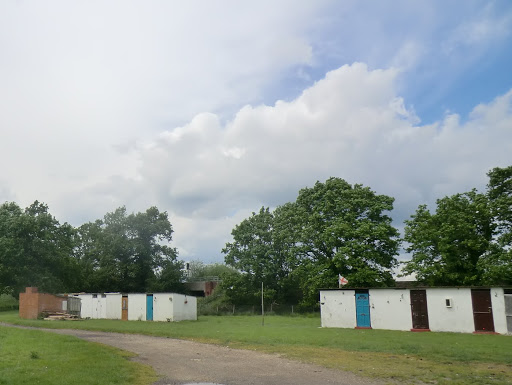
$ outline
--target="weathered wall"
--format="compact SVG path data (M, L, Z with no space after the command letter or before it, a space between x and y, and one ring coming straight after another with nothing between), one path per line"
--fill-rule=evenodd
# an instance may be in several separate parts
M412 322L410 302L410 294L409 290L403 289L391 289L373 290L369 290L370 311L371 327L377 329L402 330L410 330L412 327Z
M471 288L430 288L426 290L427 296L427 304L430 330L435 331L442 331L465 332L470 333L475 330L471 294ZM452 307L446 307L446 299L451 299Z
M153 321L174 321L173 312L174 299L173 298L174 294L168 293L157 293L153 295Z
M37 292L37 288L27 287L25 293L20 293L19 300L19 317L26 319L37 319L39 312L39 293Z
M122 319L122 295L119 293L106 293L106 319Z
M81 318L93 318L92 305L92 294L78 294L73 296L80 298L81 302Z
M496 333L506 334L508 333L505 304L505 297L503 288L491 288L491 297L494 319L494 323Z
M27 287L25 293L20 293L19 306L19 314L20 318L29 319L37 319L42 312L62 312L65 306L62 304L66 302L66 297L43 293L39 293L36 287Z
M147 294L128 294L128 320L146 320L146 300Z
M193 320L197 320L197 299L196 297L178 294L173 294L173 321Z
M454 288L426 288L429 327L431 331L456 332L463 332L470 333L475 331L472 300L471 288ZM371 327L376 329L407 330L412 329L412 319L410 303L410 289L396 289L369 289ZM352 328L356 326L355 290L326 290L320 292L321 314L322 327L337 327ZM490 288L495 333L508 334L505 304L504 288ZM450 299L451 307L446 306L446 299Z
M356 327L356 317L355 294L355 290L344 290L340 291L320 291L321 317L321 323L322 327L331 327L352 328Z

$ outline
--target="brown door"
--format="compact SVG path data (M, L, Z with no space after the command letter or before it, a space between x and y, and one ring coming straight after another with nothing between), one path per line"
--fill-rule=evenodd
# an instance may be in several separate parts
M471 289L473 310L474 317L475 331L480 332L494 332L494 327L490 289Z
M413 329L429 329L428 312L427 303L426 290L410 290L411 303L412 321Z
M122 320L128 320L128 297L126 296L122 296Z

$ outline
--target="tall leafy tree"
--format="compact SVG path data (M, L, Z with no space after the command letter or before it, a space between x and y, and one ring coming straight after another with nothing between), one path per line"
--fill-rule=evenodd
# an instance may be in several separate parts
M404 270L405 274L415 273L418 281L431 285L477 285L481 283L483 274L480 261L488 254L493 235L494 227L488 197L473 190L466 193L454 195L437 200L436 212L432 215L425 205L420 206L411 219L406 221L404 240L409 244L406 250L412 253L412 259L405 264Z
M160 212L156 207L152 207L143 212L128 214L125 207L120 207L114 211L106 214L102 220L82 225L79 229L80 242L75 254L83 269L88 275L88 289L92 291L119 291L126 292L160 290L181 287L182 276L181 269L181 263L177 261L177 250L170 246L173 231L167 212Z
M494 228L493 240L489 251L486 256L482 258L479 266L483 273L483 283L488 284L497 284L508 285L512 284L512 166L502 168L494 168L488 173L489 181L487 190Z
M341 178L330 178L325 183L317 182L313 188L306 188L301 190L295 204L299 221L296 254L299 259L298 265L303 277L302 284L305 300L311 303L316 300L319 287L332 287L340 274L347 278L351 286L370 286L385 285L393 283L391 269L397 264L396 257L400 243L398 230L391 225L392 220L388 214L393 208L393 198L377 194L368 187L357 184L352 186Z
M352 286L366 286L385 285L392 282L391 268L396 265L399 243L398 232L391 224L391 219L387 214L393 207L393 198L374 193L371 189L358 185L352 186L340 178L330 178L324 183L317 182L314 187L301 190L296 201L279 207L273 212L264 207L243 221L232 230L233 242L227 244L224 250L226 263L240 270L244 274L236 280L257 291L257 284L263 282L276 293L276 298L300 301L306 306L314 306L317 302L318 288L336 286L338 274L344 275ZM248 280L253 280L251 285L246 284Z
M76 288L76 279L79 274L78 266L72 256L74 233L73 227L66 223L61 224L50 213L47 205L36 201L23 211L16 203L5 203L0 206L0 290L16 295L27 286L38 286L41 290L49 292L59 292L72 290Z
M236 287L238 292L247 291L254 293L253 297L251 302L258 303L259 299L259 291L263 282L268 300L283 301L284 292L282 286L289 272L287 255L279 238L278 230L275 226L275 216L268 208L262 207L258 213L254 213L235 227L232 232L233 242L227 244L222 251L225 255L225 263L244 273L232 277L234 281L230 283L231 287Z

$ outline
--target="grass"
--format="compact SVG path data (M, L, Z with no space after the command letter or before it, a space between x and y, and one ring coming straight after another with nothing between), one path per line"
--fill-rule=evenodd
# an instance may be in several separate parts
M100 385L119 384L147 385L157 380L152 368L138 363L127 361L131 354L108 346L83 341L75 337L57 335L35 330L23 330L0 326L0 385L14 384L18 385L33 384L49 385L68 384Z
M280 354L290 358L354 372L367 376L414 383L459 384L512 384L512 337L495 335L480 335L449 333L419 333L379 330L330 329L320 328L320 319L316 317L302 317L270 316L265 318L265 326L261 327L261 318L248 316L202 316L195 322L191 321L171 323L105 320L91 320L75 322L48 322L37 320L20 320L15 312L0 313L0 321L42 327L87 329L170 337Z
M13 296L6 294L0 294L0 311L13 310L18 309L18 300L16 300Z

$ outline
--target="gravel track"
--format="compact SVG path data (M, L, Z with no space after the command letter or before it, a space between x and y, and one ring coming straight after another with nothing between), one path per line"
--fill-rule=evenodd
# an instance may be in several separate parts
M324 384L343 385L376 385L386 383L375 380L360 377L352 373L329 369L284 358L276 354L269 354L220 346L162 337L66 329L36 329L44 331L74 336L89 341L109 345L138 354L133 360L152 366L161 379L153 385L180 385L194 383L210 383L228 385L320 385ZM1 324L6 327L11 325Z

